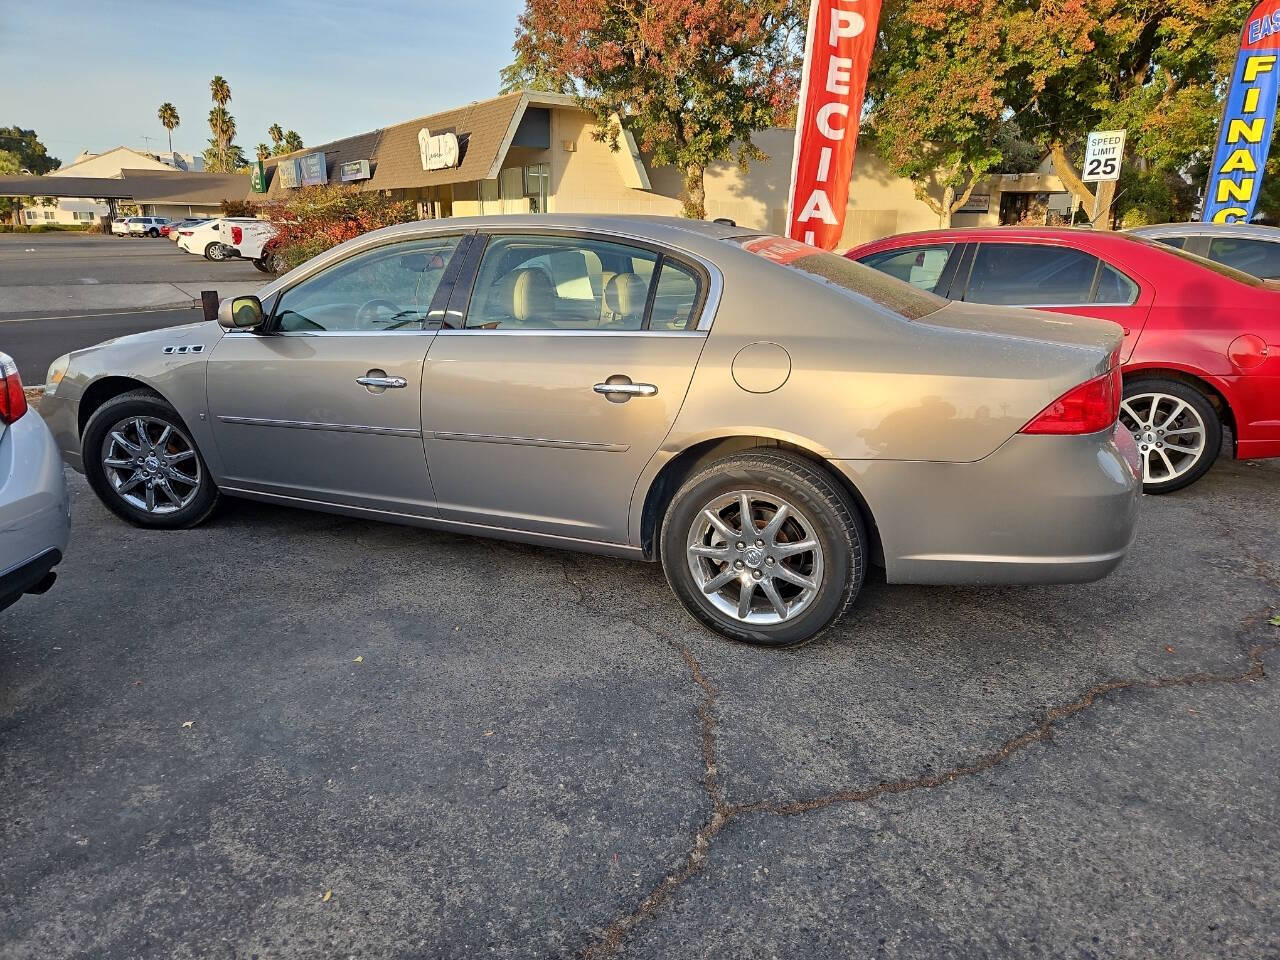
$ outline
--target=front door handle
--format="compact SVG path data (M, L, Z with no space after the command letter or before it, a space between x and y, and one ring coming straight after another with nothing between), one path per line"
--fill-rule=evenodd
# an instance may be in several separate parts
M595 384L593 388L594 392L604 395L613 395L651 397L658 393L657 385L646 383L613 383L605 382Z
M355 382L366 387L379 388L403 388L407 387L408 382L405 378L393 376L363 376L356 378Z

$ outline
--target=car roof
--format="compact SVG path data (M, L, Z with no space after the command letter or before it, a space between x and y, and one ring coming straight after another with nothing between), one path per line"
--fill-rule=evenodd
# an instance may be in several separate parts
M999 226L995 227L963 227L899 234L853 247L850 252L859 251L865 248L887 249L924 243L989 242L1032 241L1048 242L1057 241L1069 246L1086 237L1091 245L1105 249L1137 243L1149 243L1148 240L1121 232L1097 230L1086 227L1040 227Z
M1187 236L1215 236L1238 237L1276 242L1280 242L1280 228L1251 223L1222 223L1186 222L1151 225L1132 228L1125 232L1139 236L1152 237Z

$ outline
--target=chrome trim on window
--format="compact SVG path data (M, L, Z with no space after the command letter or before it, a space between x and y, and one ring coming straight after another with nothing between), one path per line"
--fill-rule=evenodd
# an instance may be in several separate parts
M658 330L614 330L587 328L538 328L534 329L520 328L473 328L460 329L445 328L439 331L439 336L541 336L546 335L561 336L610 337L674 337L678 338L697 337L705 338L707 332L700 330L676 330L672 331Z
M496 435L456 433L437 431L430 434L434 439L471 442L492 443L546 447L612 453L626 453L630 448L630 444L618 444L559 440Z
M230 424L248 425L350 433L380 435L414 438L421 438L421 430L414 428L398 428L367 425L327 423L218 415L218 421Z

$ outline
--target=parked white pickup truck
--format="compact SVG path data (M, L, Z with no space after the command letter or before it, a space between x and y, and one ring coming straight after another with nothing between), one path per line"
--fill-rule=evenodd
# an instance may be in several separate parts
M256 268L264 272L275 273L271 259L264 249L269 241L277 234L277 228L267 221L245 218L225 218L220 222L219 237L224 255L229 258L234 257L251 260Z

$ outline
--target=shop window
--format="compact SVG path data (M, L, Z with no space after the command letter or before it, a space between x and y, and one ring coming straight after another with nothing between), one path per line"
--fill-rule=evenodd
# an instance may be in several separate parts
M498 180L484 180L478 182L479 215L489 215L501 213L501 204Z
M548 213L549 176L549 165L545 163L528 165L524 169L524 193L530 202L530 213Z

